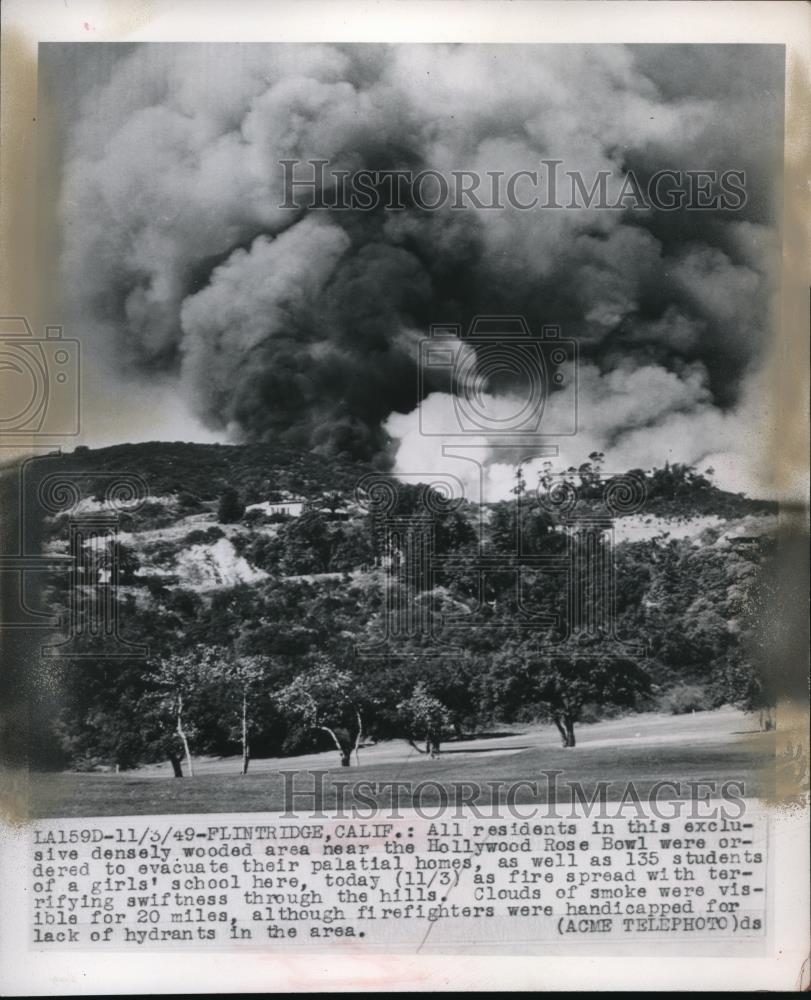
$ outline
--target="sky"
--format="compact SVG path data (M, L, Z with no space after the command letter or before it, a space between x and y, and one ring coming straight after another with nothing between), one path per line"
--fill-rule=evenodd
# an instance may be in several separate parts
M535 332L549 323L577 342L577 434L552 440L563 468L599 449L613 471L681 461L714 470L717 484L757 494L757 449L769 416L764 380L779 284L779 216L783 126L783 49L777 46L195 45L41 45L40 96L56 125L56 188L42 202L53 222L62 315L82 339L86 361L85 441L93 446L127 440L266 441L369 462L407 476L452 468L441 446L460 441L447 386L435 371L418 378L420 345L435 322L468 325L476 314L522 314ZM333 169L520 171L552 158L589 179L607 170L613 190L630 171L643 180L660 169L745 171L746 203L738 211L562 209L335 211L284 208L282 159L325 159ZM519 451L506 452L486 433L473 438L490 499L507 491ZM483 387L482 404L494 418L512 413L522 384L507 374ZM545 420L571 411L574 379L569 365L562 390L549 393Z

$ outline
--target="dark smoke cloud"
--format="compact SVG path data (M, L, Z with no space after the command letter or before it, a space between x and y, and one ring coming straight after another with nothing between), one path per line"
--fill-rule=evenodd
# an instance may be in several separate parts
M415 426L417 344L432 321L467 323L475 313L523 313L534 323L558 323L582 344L593 425L584 429L598 444L645 441L644 454L688 412L701 422L688 433L707 437L701 455L728 450L729 414L742 404L767 339L774 282L774 183L782 140L782 53L768 46L439 46L148 45L126 49L77 103L62 171L63 283L87 336L114 355L130 380L170 372L203 422L239 440L272 440L320 452L384 460L393 456L392 433L403 442ZM658 169L746 169L749 203L741 212L484 211L298 212L283 209L281 158L324 158L336 169L527 170L550 156L589 176L632 169L643 178Z

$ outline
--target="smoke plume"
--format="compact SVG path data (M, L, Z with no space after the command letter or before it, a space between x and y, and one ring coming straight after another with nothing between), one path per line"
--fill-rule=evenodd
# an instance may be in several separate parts
M632 465L731 454L747 413L771 324L776 248L773 180L779 167L782 136L782 56L770 46L166 45L127 47L75 100L61 169L62 268L68 308L95 350L114 358L130 391L159 379L181 392L204 425L234 440L266 440L323 453L406 465L419 450L417 344L433 322L468 323L475 314L523 314L534 327L553 322L581 344L582 433L576 449L607 448ZM657 170L745 170L747 203L740 211L552 209L353 211L284 210L282 159L325 159L331 170L537 171L540 160L555 159L588 179L609 170L613 189L630 169L642 180ZM71 104L52 82L49 100ZM65 74L50 74L69 92Z

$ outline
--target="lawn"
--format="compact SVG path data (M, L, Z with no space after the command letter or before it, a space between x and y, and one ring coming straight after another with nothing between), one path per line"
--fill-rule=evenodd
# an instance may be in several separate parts
M550 783L543 772L559 771L555 801L565 804L572 800L568 782L578 782L585 795L592 797L600 782L607 782L606 799L615 803L624 796L629 780L642 800L658 781L681 782L682 794L663 793L658 798L690 797L687 781L710 781L720 785L731 780L744 782L744 797L767 796L772 786L775 733L759 733L751 718L728 708L723 710L676 717L646 714L579 727L579 746L566 750L560 748L555 731L549 726L512 727L508 732L443 745L442 755L432 761L402 742L383 743L361 751L359 765L341 769L333 752L293 758L253 761L248 776L239 776L239 757L198 760L194 777L172 778L168 768L160 766L116 774L67 772L30 775L30 815L35 817L169 814L223 812L281 811L286 808L284 771L293 773L298 807L307 814L312 809L312 792L317 782L323 793L323 809L334 808L339 793L348 808L353 802L352 788L340 789L346 782L411 782L410 788L399 788L395 798L403 809L415 804L415 796L427 810L441 802L443 792L453 804L453 785L475 782L482 788L475 801L483 810L496 794L491 783L501 783L502 799L510 782L536 782L535 788L524 784L515 791L516 804L547 802ZM385 808L393 801L391 787L377 791L376 800ZM369 798L368 786L355 791Z

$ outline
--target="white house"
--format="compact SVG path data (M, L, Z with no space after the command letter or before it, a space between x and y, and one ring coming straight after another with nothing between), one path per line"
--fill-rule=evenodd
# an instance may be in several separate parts
M262 511L265 515L282 514L292 517L297 517L302 514L304 507L304 500L288 500L284 501L265 501L248 505L245 512L256 510Z

